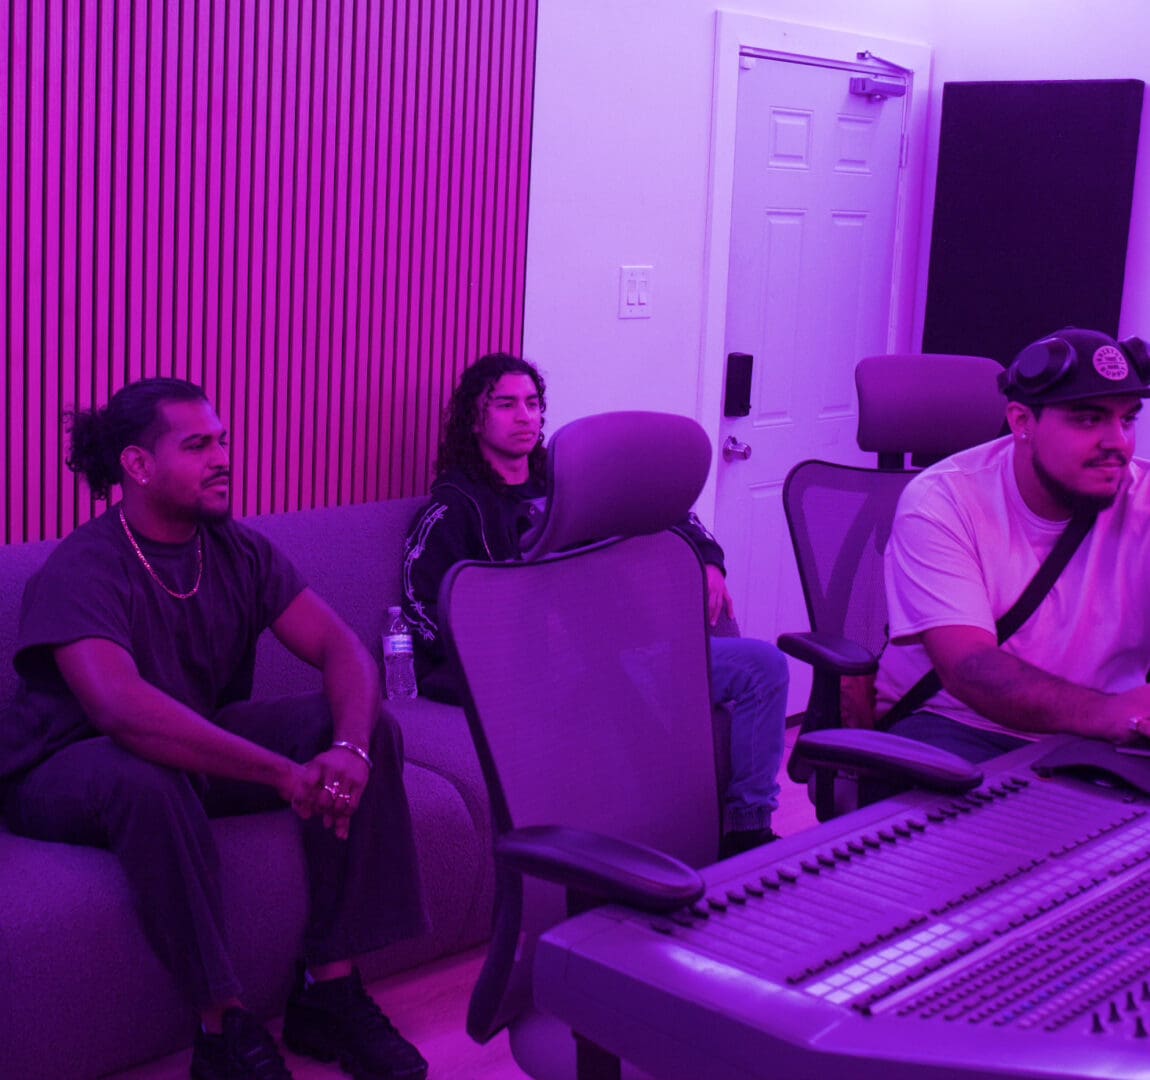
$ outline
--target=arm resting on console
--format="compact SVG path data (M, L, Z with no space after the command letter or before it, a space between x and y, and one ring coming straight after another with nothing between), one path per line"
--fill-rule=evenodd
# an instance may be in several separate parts
M946 690L982 715L1005 726L1029 733L1069 733L1121 743L1132 736L1132 719L1150 713L1150 687L1141 687L1115 695L1093 690L1044 671L1004 651L989 632L973 627L953 626L924 631L921 640Z

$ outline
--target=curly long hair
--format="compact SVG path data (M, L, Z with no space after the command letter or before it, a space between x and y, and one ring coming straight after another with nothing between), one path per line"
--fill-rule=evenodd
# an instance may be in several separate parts
M523 374L532 379L539 397L541 432L546 409L546 388L544 379L535 366L526 360L507 353L491 353L483 356L464 370L444 412L436 465L437 476L452 468L459 468L472 479L500 489L505 483L482 455L475 430L488 406L495 384L506 374ZM531 478L541 483L545 474L546 451L541 440L529 453L528 462Z
M65 414L65 422L69 435L69 451L65 461L70 470L83 476L96 499L106 499L112 486L122 481L123 473L120 457L124 449L133 445L152 450L157 439L166 429L159 407L163 402L207 400L203 389L188 381L164 377L142 379L126 385L114 394L105 407L71 411Z

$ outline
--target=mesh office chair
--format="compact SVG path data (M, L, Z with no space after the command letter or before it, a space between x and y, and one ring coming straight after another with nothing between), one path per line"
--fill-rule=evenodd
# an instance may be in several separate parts
M925 746L871 733L861 739L844 731L841 736L808 738L809 734L843 726L844 701L857 712L867 712L869 686L887 637L887 611L882 560L900 494L915 472L905 466L906 454L919 466L998 436L1003 430L1005 401L997 387L998 362L983 357L903 354L865 358L856 368L860 448L878 454L880 468L868 469L817 461L803 461L792 469L784 483L783 500L811 628L810 632L782 634L777 641L783 652L813 666L815 675L798 742L787 769L798 783L816 779L813 794L820 821L842 811L844 801L833 779L843 753L849 753L857 764L868 756L874 768L859 767L858 803L869 802L871 784L875 792L890 793L892 780L946 784L957 767L949 755L941 756Z
M558 431L549 445L550 494L546 516L521 563L464 563L450 572L439 595L446 640L462 671L466 711L493 805L497 891L494 936L470 1005L467 1031L481 1043L506 1026L516 1061L533 1077L620 1076L618 1063L533 1008L530 986L534 944L541 932L587 905L608 899L654 910L672 910L701 896L702 883L691 867L707 866L717 857L718 805L712 737L704 572L692 546L668 528L684 517L701 488L709 464L710 444L698 424L681 417L648 413L616 413L579 420Z

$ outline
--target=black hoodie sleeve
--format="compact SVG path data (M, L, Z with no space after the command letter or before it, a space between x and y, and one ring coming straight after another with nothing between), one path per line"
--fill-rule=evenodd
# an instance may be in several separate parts
M723 549L712 534L703 526L696 514L691 513L673 529L692 543L704 564L717 566L721 572L726 575Z
M439 623L438 604L439 589L449 569L460 561L486 557L478 509L465 493L455 488L447 487L433 491L431 500L415 518L405 541L402 572L403 608L411 629L417 657L422 667L440 664L445 658Z

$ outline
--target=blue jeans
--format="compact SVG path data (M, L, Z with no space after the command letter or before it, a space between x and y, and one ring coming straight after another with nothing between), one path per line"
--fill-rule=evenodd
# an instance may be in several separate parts
M979 763L1026 745L1028 741L1005 733L979 729L952 719L927 711L920 711L909 715L896 723L889 729L891 733L923 742L950 752L972 763Z
M716 637L711 639L711 698L714 705L727 705L731 715L730 761L731 777L723 796L723 832L765 829L769 827L772 813L778 806L779 786L776 779L784 754L785 716L789 676L786 659L776 647L766 642L748 638Z

